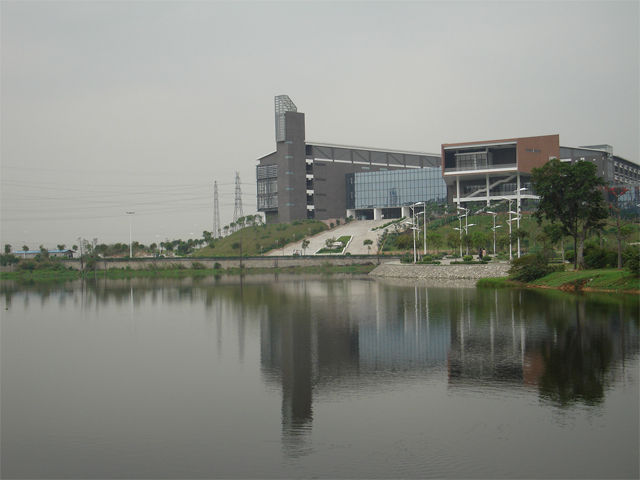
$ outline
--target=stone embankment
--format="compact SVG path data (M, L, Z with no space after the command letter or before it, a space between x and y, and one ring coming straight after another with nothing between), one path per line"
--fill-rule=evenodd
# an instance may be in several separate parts
M283 256L245 257L241 259L237 257L200 258L157 258L113 259L101 260L97 262L97 270L122 269L143 270L179 268L190 269L196 264L200 267L212 269L217 265L222 269L240 268L241 264L245 268L277 268L308 267L342 266L359 265L369 265L377 263L377 257L373 255L351 256L337 256ZM79 270L81 264L79 259L66 259L62 262L68 267ZM15 271L15 266L11 267L2 267L2 271ZM397 261L401 257L389 256L385 260L391 259Z
M510 265L506 263L492 263L484 265L424 265L402 264L383 264L374 269L369 275L379 277L411 278L424 279L476 279L492 277L507 277Z

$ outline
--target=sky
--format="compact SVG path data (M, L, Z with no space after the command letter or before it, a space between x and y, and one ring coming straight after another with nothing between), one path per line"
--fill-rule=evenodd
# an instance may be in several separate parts
M240 175L244 215L256 214L255 160L275 150L274 96L287 94L305 115L307 141L438 154L443 143L557 134L564 146L611 144L616 155L638 163L640 143L640 1L503 2L370 1L13 1L0 2L0 161L1 198L0 243L12 245L14 249L77 245L80 238L108 244L134 240L147 245L165 240L198 238L213 225L214 185L217 181L222 227L233 221L236 173Z

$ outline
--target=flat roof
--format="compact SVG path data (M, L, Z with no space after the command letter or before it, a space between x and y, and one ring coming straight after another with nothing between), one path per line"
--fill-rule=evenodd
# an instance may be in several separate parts
M430 156L439 157L442 155L439 153L435 153L421 152L387 149L345 145L324 143L314 142L310 141L306 141L305 144L308 145L320 147L339 148L347 149L352 150L360 150L391 153L406 154L425 156Z

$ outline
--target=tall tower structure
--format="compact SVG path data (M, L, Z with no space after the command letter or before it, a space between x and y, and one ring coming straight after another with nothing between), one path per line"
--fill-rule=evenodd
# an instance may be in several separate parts
M237 224L237 220L241 217L243 217L242 196L241 186L239 172L236 172L235 191L235 202L233 219L233 223Z
M217 238L221 236L221 229L220 220L219 205L218 192L217 181L214 181L214 204L213 223L213 227L212 234L213 238Z

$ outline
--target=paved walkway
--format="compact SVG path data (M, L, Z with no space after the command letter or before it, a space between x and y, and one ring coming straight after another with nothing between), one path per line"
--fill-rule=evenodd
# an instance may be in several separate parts
M310 245L306 250L306 255L313 255L319 250L325 247L326 240L332 238L338 238L342 236L352 236L352 239L344 253L350 253L353 255L358 255L375 254L378 236L382 234L383 229L371 230L391 221L387 219L385 220L355 220L347 224L341 225L330 230L326 230L314 236L305 238L310 241ZM292 255L294 251L302 251L302 241L286 245L284 251L284 255ZM271 256L276 255L283 255L282 249L270 251L267 255ZM362 243L367 239L371 239L373 243L370 250Z

